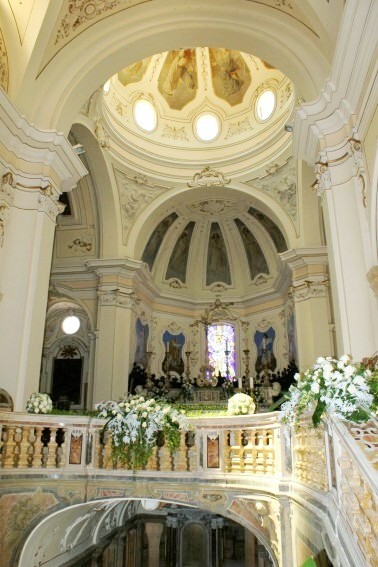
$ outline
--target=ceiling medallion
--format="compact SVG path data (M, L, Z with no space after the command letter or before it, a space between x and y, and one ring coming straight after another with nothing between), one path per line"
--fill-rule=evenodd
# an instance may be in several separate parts
M203 201L187 204L187 208L191 211L198 213L202 213L208 215L218 214L227 211L231 210L236 205L236 201L215 199Z
M193 179L187 183L188 187L191 188L211 186L223 186L231 182L231 178L225 178L224 174L213 169L207 166L200 172L194 174Z

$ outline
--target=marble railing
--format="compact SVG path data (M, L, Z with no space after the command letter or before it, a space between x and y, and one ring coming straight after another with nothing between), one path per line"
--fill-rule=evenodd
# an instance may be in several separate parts
M277 414L260 414L241 418L229 417L203 419L190 419L194 431L182 432L179 449L172 455L165 445L155 448L147 466L146 472L152 471L185 473L238 474L275 477L282 476L282 425L278 422ZM18 413L1 413L0 418L1 435L0 440L0 469L34 470L63 469L82 474L85 470L89 473L93 470L107 472L121 470L127 472L126 468L112 458L112 438L108 431L102 432L105 421L88 417L37 415Z

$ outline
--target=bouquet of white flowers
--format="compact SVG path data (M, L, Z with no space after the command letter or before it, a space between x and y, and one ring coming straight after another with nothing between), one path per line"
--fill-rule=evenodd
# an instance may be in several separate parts
M112 455L114 459L126 465L134 471L145 468L154 448L157 444L159 434L161 433L168 448L173 452L178 449L180 442L180 432L188 429L188 424L184 414L174 409L168 404L136 395L127 397L119 402L112 401L102 402L96 405L99 418L109 418L103 430L109 429L112 434Z
M359 422L367 421L377 407L377 393L378 376L376 371L372 371L363 364L352 364L350 356L344 355L338 360L328 357L319 357L313 367L302 374L297 373L294 377L298 384L290 386L290 399L281 406L283 413L282 422L297 423L302 415L306 410L314 409L312 420L315 427L319 424L324 411L344 419Z
M49 413L52 409L52 401L48 394L42 393L33 393L27 401L26 404L26 410L28 413L43 414Z
M239 415L254 414L256 406L252 397L246 394L241 393L237 393L228 400L228 413L231 415Z

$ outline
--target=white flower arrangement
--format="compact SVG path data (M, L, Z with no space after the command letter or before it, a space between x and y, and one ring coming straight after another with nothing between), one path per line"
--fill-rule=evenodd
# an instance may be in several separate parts
M362 364L354 365L349 355L342 355L339 360L330 357L319 357L313 367L301 374L297 373L294 377L297 382L297 386L291 385L290 390L290 399L281 406L283 422L292 423L297 423L304 412L314 408L312 419L315 428L319 423L324 412L335 415L342 419L358 422L367 421L376 408L377 397L377 374Z
M233 415L243 415L252 414L255 412L256 406L252 397L246 394L242 393L237 393L228 400L228 414Z
M26 404L26 411L29 413L41 414L45 414L49 413L52 409L52 401L48 394L42 393L33 393L27 401Z
M119 461L134 470L145 469L148 460L154 448L157 444L159 433L163 434L165 442L171 452L178 449L180 441L180 432L188 430L188 423L184 414L174 409L166 403L152 399L146 399L142 396L128 396L119 402L111 401L101 402L95 406L99 412L98 417L108 419L107 423L104 428L110 430L112 434L112 454L114 459Z

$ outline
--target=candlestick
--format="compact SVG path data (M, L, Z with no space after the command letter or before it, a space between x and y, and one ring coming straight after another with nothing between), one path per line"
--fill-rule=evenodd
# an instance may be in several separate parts
M241 389L242 389L242 378L240 377L238 377L238 388Z

